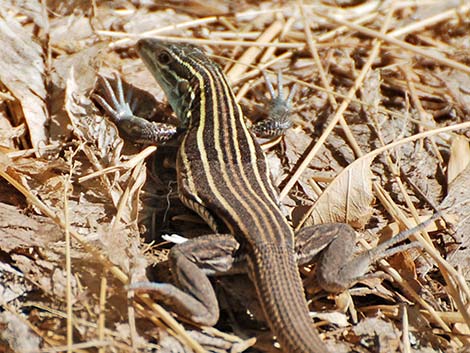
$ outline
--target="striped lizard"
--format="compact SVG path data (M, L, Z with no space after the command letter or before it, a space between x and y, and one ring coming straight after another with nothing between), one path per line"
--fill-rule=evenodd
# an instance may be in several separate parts
M241 263L254 284L260 304L270 327L285 352L292 353L326 353L327 349L312 324L297 265L299 261L303 263L310 261L319 251L326 248L327 254L320 263L319 285L330 291L337 291L348 287L364 274L374 255L363 256L354 263L344 263L352 251L355 237L354 231L347 225L322 225L300 231L296 245L293 231L280 210L276 189L272 184L264 154L245 122L245 118L222 70L196 46L151 39L140 39L137 44L137 51L145 64L165 93L172 108L181 122L183 136L177 158L177 175L179 196L183 203L202 217L215 233L199 237L173 247L169 257L177 285L165 283L149 283L136 288L153 290L177 313L196 323L212 326L219 320L219 310L216 296L207 275L240 271ZM171 125L152 122L135 116L124 98L121 85L118 79L118 99L105 79L105 92L107 99L96 97L100 104L105 108L128 138L135 142L161 143L178 134L178 129ZM273 88L269 87L277 112L265 121L254 126L255 132L267 135L279 134L291 125L287 117L292 93L285 102L281 95L274 97ZM352 264L361 270L349 270L346 265ZM344 257L335 253L339 249L347 253ZM337 244L330 239L341 239Z

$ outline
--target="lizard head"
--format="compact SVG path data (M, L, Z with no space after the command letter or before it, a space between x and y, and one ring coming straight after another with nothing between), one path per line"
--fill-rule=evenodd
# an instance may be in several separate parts
M163 90L173 110L185 126L188 119L188 113L193 107L191 105L198 102L197 95L200 93L204 78L201 74L205 68L210 67L211 61L199 47L193 45L169 42L151 38L144 38L137 41L137 52L147 67Z

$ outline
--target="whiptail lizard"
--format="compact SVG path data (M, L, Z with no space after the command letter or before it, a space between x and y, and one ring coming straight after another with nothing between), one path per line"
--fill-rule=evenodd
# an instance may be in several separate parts
M199 237L173 247L169 255L177 286L165 283L150 283L139 287L154 290L177 313L198 324L213 325L218 321L219 311L216 296L207 276L215 273L240 271L240 262L246 263L246 269L254 285L268 324L286 353L323 353L327 351L311 321L296 261L308 262L321 248L328 247L329 255L323 256L324 272L319 277L327 290L338 290L348 286L364 273L372 258L368 255L356 260L359 270L345 270L355 239L354 231L347 225L328 225L300 231L298 245L294 245L294 233L280 210L277 193L271 182L264 154L245 123L245 118L221 69L198 48L190 45L171 43L153 39L140 39L137 44L138 53L165 93L184 130L182 141L178 151L177 168L179 194L182 202L201 216L216 234ZM97 97L102 106L108 111L129 139L139 142L159 143L178 133L176 128L166 124L153 123L134 115L125 99L118 79L118 99L108 82L104 81L107 100ZM256 130L267 135L278 133L291 125L286 118L289 108L279 95L274 106L277 114L256 126ZM319 246L310 241L312 232L321 236ZM340 248L349 254L343 258L334 253ZM335 246L333 240L344 236L346 240Z

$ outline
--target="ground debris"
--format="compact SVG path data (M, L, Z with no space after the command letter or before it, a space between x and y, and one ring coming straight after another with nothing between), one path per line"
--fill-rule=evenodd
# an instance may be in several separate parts
M68 337L75 351L124 352L128 351L193 352L203 347L207 352L279 352L255 299L254 288L246 276L213 279L223 314L216 328L197 327L175 317L158 305L158 298L133 295L127 289L127 282L171 279L166 259L169 247L162 234L177 234L187 237L210 233L210 229L178 200L174 163L177 146L136 146L125 141L92 96L99 93L97 79L102 74L115 84L115 75L121 75L126 91L133 87L132 105L136 114L157 122L177 122L154 79L143 66L134 49L136 35L186 41L203 47L227 74L251 124L263 115L262 105L268 96L261 69L275 82L275 72L283 71L285 95L297 84L292 119L294 125L281 140L262 141L285 214L295 227L326 222L347 222L359 232L358 252L428 218L437 209L444 212L444 218L416 236L421 247L398 254L376 265L386 275L362 280L351 290L335 297L319 291L315 283L314 263L301 269L314 321L331 351L400 352L463 351L469 343L470 273L470 163L470 115L469 4L464 1L395 2L391 1L229 2L223 0L105 2L4 0L0 12L0 201L0 351L67 350Z

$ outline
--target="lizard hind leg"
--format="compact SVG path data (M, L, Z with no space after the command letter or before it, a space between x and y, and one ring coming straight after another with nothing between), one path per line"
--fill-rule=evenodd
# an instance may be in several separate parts
M212 326L217 323L219 316L219 308L216 295L208 276L227 273L231 271L238 272L242 271L238 264L234 255L238 249L239 245L235 239L229 234L212 234L195 238L174 246L170 251L169 260L175 284L151 282L138 282L130 285L130 290L149 291L153 293L167 306L180 316L184 317L197 324Z
M312 226L301 229L297 234L296 245L297 256L300 264L309 263L316 255L320 254L316 271L318 285L328 292L341 292L351 287L357 282L365 277L370 265L380 259L420 245L416 242L395 246L399 243L407 239L414 233L423 229L435 220L443 215L438 211L432 217L412 228L403 232L371 249L360 253L355 252L356 236L354 230L349 225L337 223Z
M348 288L358 280L367 270L370 262L367 256L358 258L353 256L355 248L356 236L354 229L349 225L341 223L331 223L302 228L296 235L296 251L299 264L306 264L318 257L318 264L316 270L316 276L318 284L321 288L329 292L341 292Z

